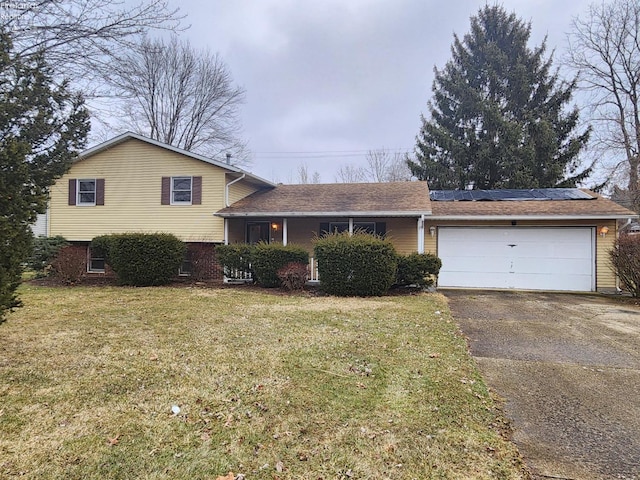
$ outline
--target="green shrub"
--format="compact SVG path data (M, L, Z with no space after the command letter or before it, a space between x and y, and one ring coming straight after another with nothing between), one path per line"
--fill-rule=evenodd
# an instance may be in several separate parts
M309 277L309 265L307 264L296 262L291 262L278 270L277 275L280 280L282 286L288 290L292 291L301 290L303 289Z
M417 253L413 253L408 255L398 255L398 267L395 284L399 286L415 285L419 287L424 287L432 285L441 267L441 260L436 256L430 253L421 254Z
M255 245L253 251L252 266L256 281L263 286L269 288L277 287L281 286L281 281L277 274L280 269L290 263L294 262L308 264L309 258L308 252L302 247L292 244L284 245L277 243L270 244L262 242Z
M224 267L224 274L227 278L232 279L245 278L248 274L252 274L251 267L253 247L247 244L231 244L227 245L216 245L215 250L218 262Z
M184 259L186 248L185 244L172 234L160 233L151 234L133 233L126 233L97 237L92 242L92 249L105 254L105 261L109 264L116 274L120 284L139 286L161 285L169 283L177 274L178 270Z
M320 286L326 293L343 296L373 296L385 294L395 281L397 266L397 254L390 240L362 232L355 232L352 236L347 232L335 234L329 234L315 240L314 251L318 264Z
M51 267L52 262L56 257L60 249L68 244L67 240L61 236L56 236L52 237L35 237L33 240L33 250L31 255L27 261L27 268L34 271L37 277L42 277L47 275Z

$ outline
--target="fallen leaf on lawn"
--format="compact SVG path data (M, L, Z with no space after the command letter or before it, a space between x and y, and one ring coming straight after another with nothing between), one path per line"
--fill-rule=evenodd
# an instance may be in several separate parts
M278 473L282 473L284 469L284 465L282 461L278 461L275 466L275 468Z
M428 356L431 358L440 358L441 356L441 354L437 353L432 353Z
M365 389L367 388L365 384L361 383L357 383L356 385L358 388Z
M227 475L223 476L219 476L215 479L218 480L234 480L235 478L235 476L233 472L229 472Z
M158 359L158 355L156 354L152 354L149 356L149 360L152 361L157 361Z
M110 446L114 446L118 444L119 439L119 435L114 436L116 437L110 438L108 439L108 443Z

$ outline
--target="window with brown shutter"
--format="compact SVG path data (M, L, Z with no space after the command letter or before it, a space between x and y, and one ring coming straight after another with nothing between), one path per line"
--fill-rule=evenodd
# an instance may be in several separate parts
M162 177L161 205L200 205L202 202L202 176L174 176L172 177Z
M161 205L170 205L171 201L171 177L162 177L161 190Z
M96 179L96 205L101 206L105 205L105 179Z
M72 205L75 206L76 204L76 185L77 180L75 179L69 179L68 186L69 186L68 197L68 205Z
M202 202L202 176L197 176L192 178L192 205L200 205Z

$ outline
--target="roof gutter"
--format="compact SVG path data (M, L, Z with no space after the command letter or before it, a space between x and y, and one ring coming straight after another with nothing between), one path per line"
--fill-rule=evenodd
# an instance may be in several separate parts
M241 176L225 185L225 203L226 207L230 207L229 196L229 187L235 183L240 181L244 179L246 177L246 173L243 173Z
M430 219L430 212L420 211L328 211L291 212L282 211L274 211L270 212L216 212L214 215L226 218L263 217L353 217L357 218L368 217L417 217L424 216Z
M500 221L523 220L543 220L547 221L552 220L592 220L615 219L631 219L638 218L638 215L622 214L600 214L596 215L591 214L587 215L436 215L428 217L428 220L447 221L445 220L463 221Z

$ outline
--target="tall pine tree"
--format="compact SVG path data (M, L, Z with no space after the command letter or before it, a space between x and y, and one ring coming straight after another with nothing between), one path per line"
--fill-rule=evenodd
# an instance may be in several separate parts
M48 196L48 188L70 167L72 159L84 147L89 129L89 117L82 98L69 92L66 83L55 84L54 74L40 55L25 61L13 55L10 37L0 32L0 323L4 317L4 313L20 304L15 292L21 277L21 267L29 253L32 234L30 226L35 220L37 213L45 213Z
M560 80L557 71L552 72L552 57L545 58L546 42L532 50L527 47L532 27L501 7L486 5L471 20L471 31L461 40L455 34L452 49L452 58L442 70L435 69L434 96L429 105L429 119L423 117L413 158L406 159L413 175L428 182L431 189L453 189L534 188L574 186L590 175L590 168L581 170L579 154L588 141L590 130L575 134L578 121L577 107L567 112L566 107L576 87L575 80L567 83Z

